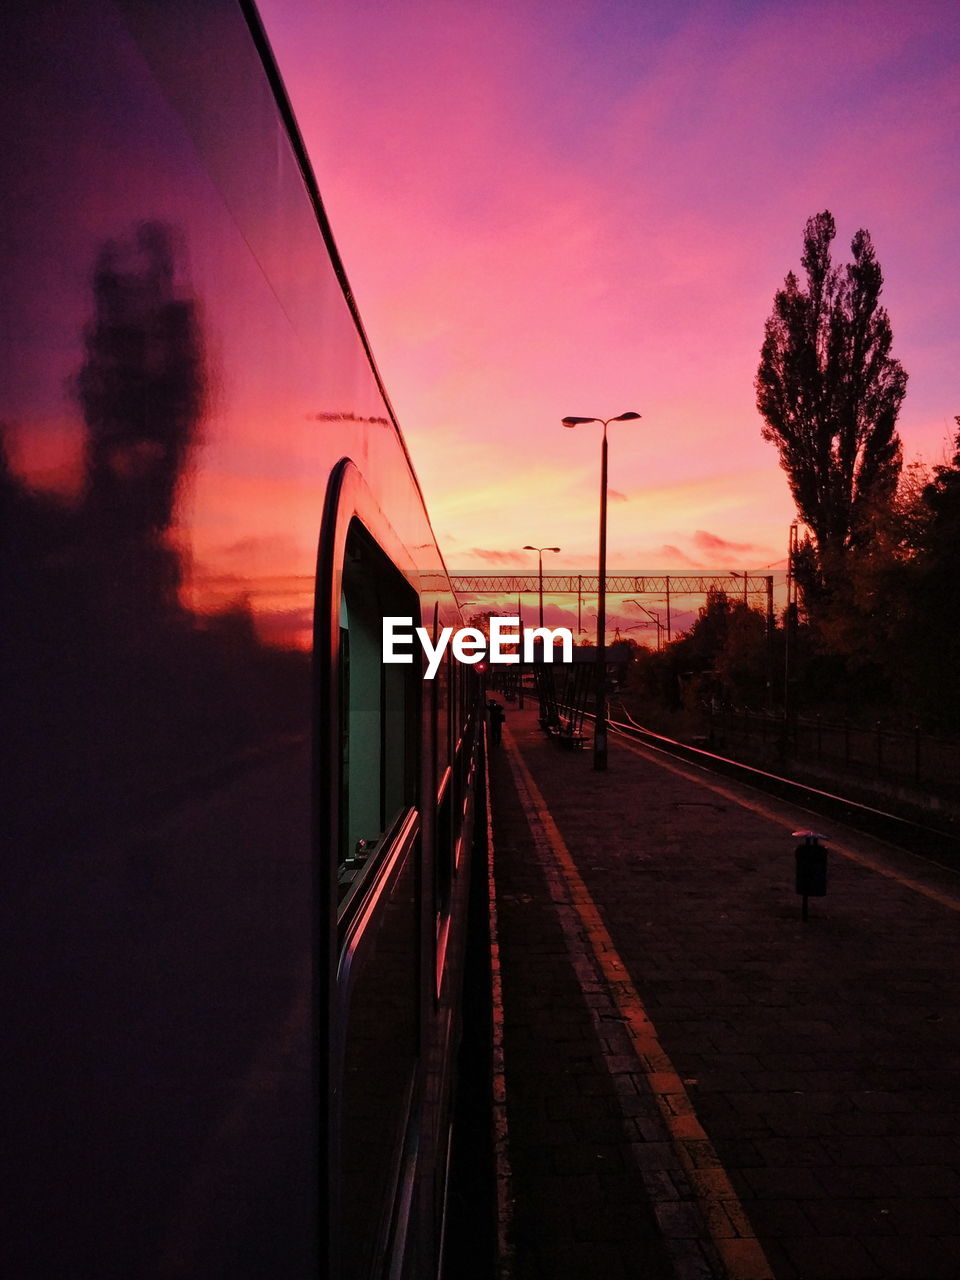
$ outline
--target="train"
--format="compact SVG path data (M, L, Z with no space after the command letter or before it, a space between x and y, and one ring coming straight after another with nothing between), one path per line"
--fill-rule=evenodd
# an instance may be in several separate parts
M419 668L380 662L382 616L406 615L436 633L462 620L413 467L379 375L266 34L249 0L90 0L84 4L13 0L2 11L2 385L0 389L0 687L4 1092L4 1270L20 1278L333 1277L350 1280L442 1274L473 881L482 872L485 833L482 677L448 658L430 682Z

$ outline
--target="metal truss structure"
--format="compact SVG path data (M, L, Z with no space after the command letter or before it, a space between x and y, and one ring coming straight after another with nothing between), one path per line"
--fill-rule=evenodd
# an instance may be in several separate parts
M606 575L606 593L613 594L705 595L711 590L721 590L732 596L742 594L744 589L743 575L691 575L667 573ZM458 594L515 594L519 592L539 592L538 574L450 574L453 589ZM600 584L596 572L582 575L560 574L543 574L543 592L553 594L569 594L596 593ZM746 594L767 595L772 589L773 575L747 575Z
M605 575L605 589L607 596L653 595L666 598L666 623L664 627L668 641L672 638L672 606L680 596L707 596L711 590L722 591L732 597L740 597L746 602L751 595L764 597L768 630L772 634L774 619L773 603L774 575L740 574L691 575L663 573ZM539 574L484 574L451 572L450 579L455 594L462 596L499 596L541 592L551 595L571 595L578 599L578 629L583 597L599 592L599 574L544 574L541 581Z

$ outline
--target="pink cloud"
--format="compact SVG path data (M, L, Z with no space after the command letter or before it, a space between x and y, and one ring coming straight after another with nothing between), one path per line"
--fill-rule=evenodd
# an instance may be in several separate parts
M666 561L679 561L683 564L692 567L700 567L695 560L694 560L679 548L670 544L666 544L657 549L656 554L661 557Z
M731 542L704 530L697 530L693 536L693 542L698 549L709 555L723 555L734 552L743 553L755 550L754 544Z
M501 565L520 565L524 558L516 552L482 548L471 548L467 554L487 563Z

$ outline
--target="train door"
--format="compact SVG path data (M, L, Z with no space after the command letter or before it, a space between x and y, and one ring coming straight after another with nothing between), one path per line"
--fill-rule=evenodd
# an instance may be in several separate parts
M330 1271L341 1280L364 1280L389 1274L404 1254L415 1183L421 999L421 820L418 798L420 731L419 666L385 665L381 659L381 621L384 615L419 617L419 597L400 567L401 549L384 547L392 535L349 464L332 481L321 556L319 625L318 646L321 688L318 702L319 922L321 1109L325 1115L326 1205Z

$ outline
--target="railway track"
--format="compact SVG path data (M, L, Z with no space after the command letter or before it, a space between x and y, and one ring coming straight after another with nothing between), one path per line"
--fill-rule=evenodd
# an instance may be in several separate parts
M731 759L698 747L676 741L639 725L621 705L619 714L623 719L608 718L608 729L655 752L682 760L709 773L726 777L802 808L813 816L825 818L910 853L942 868L960 874L960 826L946 818L906 816L889 812Z

